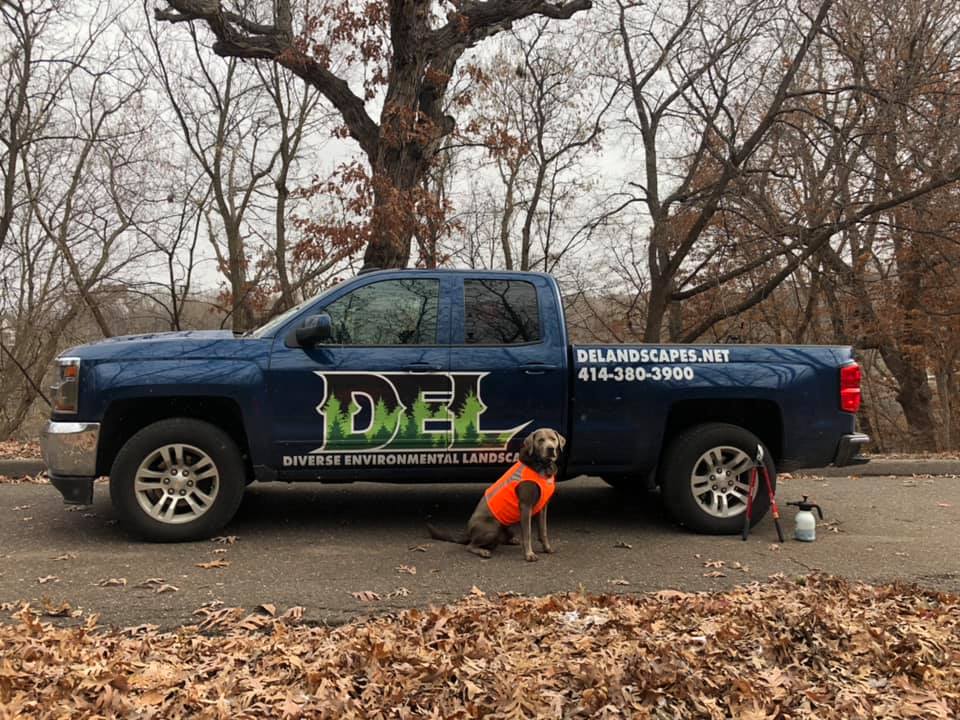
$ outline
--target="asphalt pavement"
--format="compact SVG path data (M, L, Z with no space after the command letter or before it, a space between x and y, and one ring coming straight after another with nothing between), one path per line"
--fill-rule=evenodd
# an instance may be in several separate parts
M476 587L484 591L542 594L558 591L637 592L669 588L691 591L720 589L782 573L794 576L816 570L869 581L902 580L960 593L960 479L953 477L794 477L782 480L777 496L781 505L807 494L822 505L826 515L814 544L789 540L780 547L768 516L749 538L697 536L675 526L663 511L657 494L628 499L598 479L582 478L561 484L550 508L550 532L556 553L527 564L517 546L500 547L489 561L479 559L458 546L428 539L424 520L452 529L463 525L483 491L482 485L268 484L250 486L237 517L222 533L235 541L153 545L132 540L115 523L105 484L98 483L92 507L65 507L52 485L0 485L0 602L49 599L101 614L101 624L122 626L151 623L167 629L196 619L193 611L212 600L252 610L264 602L282 610L301 605L307 622L337 624L361 614L454 601ZM178 589L157 594L156 586L134 587L153 578ZM785 529L791 532L794 508L783 508ZM222 567L197 567L218 560L229 563ZM97 585L115 578L127 584Z

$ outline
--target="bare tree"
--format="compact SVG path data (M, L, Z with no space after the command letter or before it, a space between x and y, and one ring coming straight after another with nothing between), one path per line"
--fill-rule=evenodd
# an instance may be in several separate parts
M0 436L8 435L21 425L42 389L52 359L90 317L102 336L112 335L114 322L104 307L117 293L123 270L143 257L143 250L131 229L141 209L134 182L144 167L135 149L144 129L138 118L123 111L139 102L143 82L125 71L130 49L107 32L117 14L108 4L89 9L88 15L56 1L26 5L0 4L0 17L7 31L0 53L0 74L4 79L5 104L0 110L0 165L3 175L2 235L0 242L0 393L5 399L0 416ZM65 32L70 27L82 27L84 32Z
M467 49L533 14L561 20L590 7L590 0L571 0L555 3L544 0L489 0L469 3L408 0L360 3L332 0L317 8L306 8L304 25L294 26L295 9L289 0L224 7L222 3L199 0L168 0L166 9L156 11L157 18L173 23L202 21L214 35L213 51L224 57L270 60L287 68L315 87L338 113L369 163L373 197L365 265L383 267L402 267L408 263L411 241L423 203L420 184L442 141L454 128L454 119L444 113L444 99L455 67ZM383 98L379 123L369 115L366 101ZM362 71L365 77L364 92L358 95L348 83Z

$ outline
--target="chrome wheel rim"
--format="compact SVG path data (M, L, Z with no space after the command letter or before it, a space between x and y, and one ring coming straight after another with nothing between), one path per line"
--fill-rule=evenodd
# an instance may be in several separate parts
M693 466L690 478L691 492L702 510L713 517L724 518L736 516L745 512L749 488L749 472L754 463L748 454L739 448L728 446L716 446L703 453ZM757 491L754 487L754 498Z
M142 510L154 520L167 524L184 524L195 520L208 512L215 502L220 486L218 469L210 456L202 450L192 445L178 443L165 445L153 451L142 461L135 474L134 487L137 501Z

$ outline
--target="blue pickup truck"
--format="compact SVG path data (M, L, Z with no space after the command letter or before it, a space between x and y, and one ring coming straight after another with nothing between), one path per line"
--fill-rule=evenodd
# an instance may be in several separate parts
M616 488L660 487L666 506L680 524L702 533L735 533L741 529L752 459L762 442L770 471L865 462L858 450L870 439L854 430L860 401L860 372L849 347L717 345L581 345L568 343L559 288L551 276L538 273L398 270L367 273L340 284L243 336L224 331L188 331L113 338L71 349L57 359L54 410L41 440L51 479L68 503L92 503L94 478L109 474L111 499L122 525L145 540L176 541L208 537L228 523L238 508L246 485L254 481L490 482L512 462L526 433L541 426L557 429L568 438L560 476L599 475ZM754 518L767 512L767 497L756 496Z

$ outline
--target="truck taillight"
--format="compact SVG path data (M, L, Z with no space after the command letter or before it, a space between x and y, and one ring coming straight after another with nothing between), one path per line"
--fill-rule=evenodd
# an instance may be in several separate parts
M856 413L859 409L861 404L861 389L860 385L862 376L861 368L857 363L853 363L840 368L840 409L846 412Z

